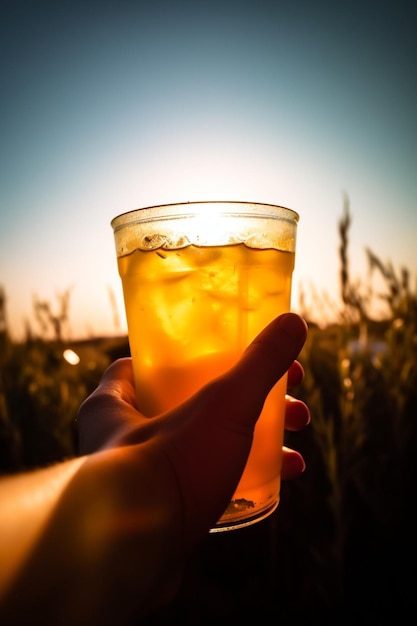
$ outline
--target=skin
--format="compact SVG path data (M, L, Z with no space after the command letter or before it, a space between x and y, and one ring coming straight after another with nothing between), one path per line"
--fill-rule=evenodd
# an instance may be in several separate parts
M307 329L303 320L294 314L286 314L273 321L247 349L241 359L231 370L207 385L187 401L171 411L151 419L144 417L136 408L131 359L120 359L109 367L96 390L81 406L79 414L80 457L31 473L4 478L0 482L0 623L29 624L37 614L45 626L130 624L172 598L178 588L187 557L224 511L237 485L250 450L254 427L267 393L287 370L289 388L302 382L303 369L296 359L306 339ZM302 402L286 396L286 428L297 431L307 425L310 419L308 409ZM282 480L296 478L305 470L304 460L298 452L284 448Z

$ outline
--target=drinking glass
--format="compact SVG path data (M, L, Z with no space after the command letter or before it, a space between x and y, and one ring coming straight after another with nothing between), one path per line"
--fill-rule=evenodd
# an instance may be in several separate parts
M294 264L298 213L283 207L259 203L217 202L194 202L142 208L115 217L111 223L114 233L119 273L122 281L129 339L138 403L141 412L150 418L172 408L185 400L209 381L231 367L256 335L276 317L290 309L291 287ZM269 393L255 428L252 448L244 471L232 500L212 532L231 530L252 524L266 517L276 509L279 501L286 386L285 375Z

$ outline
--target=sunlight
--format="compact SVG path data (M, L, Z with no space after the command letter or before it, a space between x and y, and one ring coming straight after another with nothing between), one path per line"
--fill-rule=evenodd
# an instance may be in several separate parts
M226 245L240 243L246 240L250 233L251 229L251 222L249 218L244 216L246 211L251 212L250 204L237 203L229 204L226 202L202 202L191 205L185 205L187 211L189 206L193 213L193 220L187 220L186 226L189 240L198 245L206 246L209 245ZM238 223L239 227L237 230L236 218L239 217Z
M72 350L70 349L66 349L63 353L63 357L68 363L72 365L76 365L80 363L80 358L78 354Z

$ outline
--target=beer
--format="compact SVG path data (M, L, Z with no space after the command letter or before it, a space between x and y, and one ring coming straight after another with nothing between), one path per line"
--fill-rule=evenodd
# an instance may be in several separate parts
M212 379L230 368L260 331L279 314L289 310L292 272L294 265L294 252L270 248L257 249L241 243L232 245L208 246L188 245L174 249L156 248L138 248L117 259L123 287L138 406L143 415L152 417L178 405ZM236 523L248 517L262 517L277 507L279 496L286 378L284 376L269 394L255 431L252 449L243 475L230 505L220 521L220 526Z

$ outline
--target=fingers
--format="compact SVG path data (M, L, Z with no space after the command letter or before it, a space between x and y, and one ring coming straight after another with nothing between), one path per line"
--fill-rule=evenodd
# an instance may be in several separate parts
M128 357L118 359L107 368L102 377L96 392L102 393L104 391L107 393L111 393L130 404L135 405L136 401L132 363L132 359Z
M310 422L310 413L307 405L302 401L290 396L286 396L285 415L285 428L290 431L299 431L306 427Z
M294 361L290 367L288 371L288 376L287 385L290 389L299 385L300 385L304 378L304 369L299 361Z
M292 431L297 431L302 429L310 423L310 414L308 406L303 402L289 395L286 396L285 417L285 429ZM287 387L290 389L299 385L300 385L304 377L304 370L302 366L298 361L294 361L288 371Z
M134 407L136 401L133 380L132 364L130 357L118 360L109 366L96 389L83 403L78 412L79 453L84 454L94 452L108 446L115 436L123 432L138 420L139 414Z
M290 480L296 478L301 475L304 471L306 466L303 458L301 454L294 450L283 446L282 466L281 471L281 480Z

